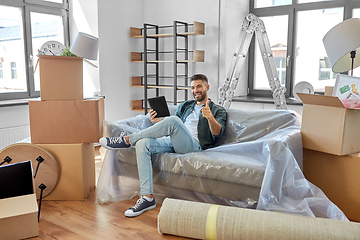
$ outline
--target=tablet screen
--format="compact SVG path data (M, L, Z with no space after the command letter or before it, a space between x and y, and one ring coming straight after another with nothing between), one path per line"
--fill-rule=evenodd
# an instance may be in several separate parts
M161 97L149 98L148 97L148 101L151 109L155 110L157 112L157 116L155 117L163 117L170 116L170 113L167 105L166 100L164 96L159 96Z

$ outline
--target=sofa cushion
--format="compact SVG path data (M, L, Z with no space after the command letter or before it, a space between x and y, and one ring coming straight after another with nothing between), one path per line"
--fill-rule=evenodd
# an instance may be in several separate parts
M168 172L185 175L224 181L257 187L261 187L263 177L265 170L265 165L261 162L241 156L219 152L210 152L205 151L201 152L183 154L173 153L168 153L156 154L152 156L153 168L160 171ZM128 149L122 149L117 151L116 156L119 161L125 162L131 164L136 165L136 158L135 147L131 147Z

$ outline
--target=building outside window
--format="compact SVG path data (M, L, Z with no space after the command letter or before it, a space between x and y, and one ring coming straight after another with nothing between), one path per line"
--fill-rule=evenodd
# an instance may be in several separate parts
M17 77L16 62L12 62L10 63L11 67L11 79L16 79Z
M0 79L3 78L3 64L2 64L2 61L0 62ZM0 59L1 60L1 59Z
M51 40L62 42L65 46L69 46L68 9L68 0L25 0L21 1L5 0L0 0L0 58L1 62L0 73L0 100L39 97L40 92L39 69L34 73L36 63L38 59L38 50L44 42ZM9 65L9 71L5 68Z
M324 92L325 86L334 86L337 74L332 72L331 68L322 40L326 33L336 25L347 19L354 17L360 17L360 1L356 0L251 0L250 12L259 17L264 23L273 53L275 63L281 84L287 89L286 96L293 97L292 89L295 84L302 81L306 81L313 85L315 92L321 93ZM269 87L264 65L261 59L260 51L258 50L257 43L253 43L249 53L251 55L249 65L249 91L250 95L271 97L271 92ZM360 70L355 69L354 76L360 77Z

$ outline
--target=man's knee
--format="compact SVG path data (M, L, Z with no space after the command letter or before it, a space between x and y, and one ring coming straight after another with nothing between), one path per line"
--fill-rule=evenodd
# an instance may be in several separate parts
M182 122L180 118L176 116L170 116L165 118L164 117L163 121L168 124L170 125L181 124Z
M148 139L149 138L145 138L138 140L135 145L136 149L139 149L137 148L141 149L146 148L148 144L147 145Z

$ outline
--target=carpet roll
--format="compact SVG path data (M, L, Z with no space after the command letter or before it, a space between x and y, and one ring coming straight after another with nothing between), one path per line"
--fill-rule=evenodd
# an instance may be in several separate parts
M360 223L350 222L320 218L306 217L283 213L263 211L201 203L166 198L163 203L158 216L158 229L159 233L175 235L198 239L215 239L236 240L243 239L266 240L292 239L297 240L303 240L307 239L318 240L360 239Z

